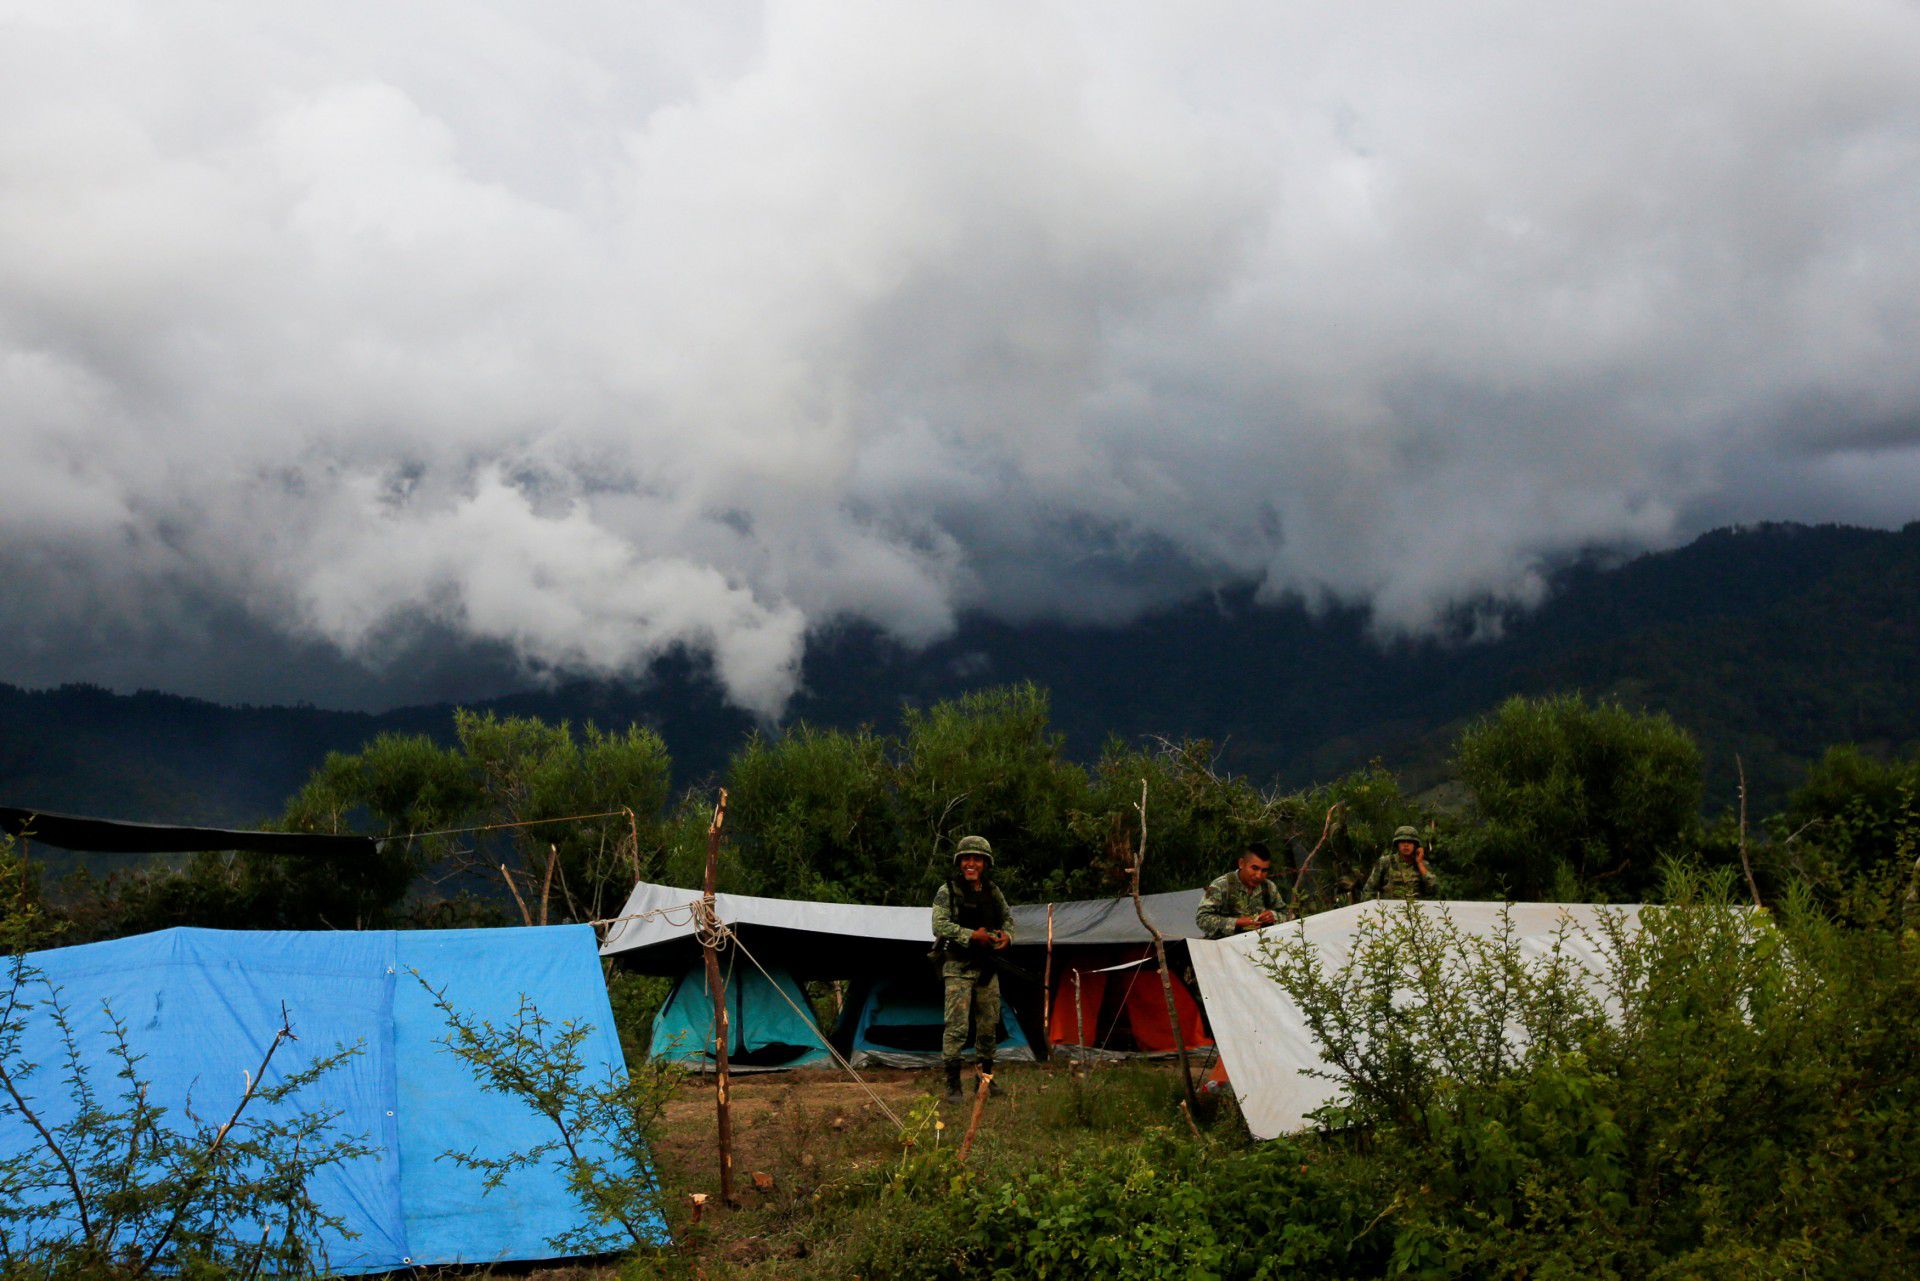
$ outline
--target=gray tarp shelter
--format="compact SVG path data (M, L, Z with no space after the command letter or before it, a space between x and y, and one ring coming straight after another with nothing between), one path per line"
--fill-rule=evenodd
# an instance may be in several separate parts
M800 979L853 977L873 970L877 965L924 959L931 941L931 907L899 907L819 902L719 893L714 904L717 917L738 934L747 949L769 967L775 961L792 969ZM676 976L699 959L700 946L693 927L693 910L701 891L639 882L606 932L600 953L641 972Z
M939 981L927 957L932 941L930 907L833 903L717 893L715 913L774 975L800 980L850 979L850 997L838 1030L843 1051L897 1050L920 1063L923 1046L847 1044L849 1031L909 1018L939 1011ZM626 968L678 978L699 964L699 943L692 921L700 891L640 882L607 929L601 952ZM1060 902L1052 905L1056 989L1067 983L1072 965L1104 964L1117 948L1137 948L1151 940L1128 895L1109 899ZM1142 896L1148 917L1176 949L1196 933L1194 915L1201 893L1196 889ZM1037 978L1042 971L1047 941L1048 904L1014 905L1015 962ZM1016 1004L1038 1028L1039 1001L1008 999L1009 1024ZM762 1034L759 1029L741 1028L734 1033L751 1041ZM734 973L752 968L751 961L734 959ZM1011 1040L1002 1057L1017 1057L1022 1053Z
M1053 942L1055 947L1148 943L1152 937L1140 922L1131 897L1125 894L1109 899L1065 901L1053 904ZM1150 921L1167 941L1198 937L1195 916L1203 891L1193 889L1142 895L1142 904ZM1042 947L1048 943L1048 904L1025 904L1013 906L1013 925L1017 948Z
M1107 899L1069 901L1052 904L1054 958L1047 1044L1080 1058L1172 1054L1175 1043L1149 947L1152 936L1142 924L1130 894ZM1195 916L1203 891L1191 889L1143 895L1140 906L1167 944L1183 1045L1190 1050L1211 1049L1194 998L1181 976L1186 961L1181 949L1199 934ZM1048 935L1048 904L1028 904L1013 908L1019 962L1038 974L1042 967Z
M939 980L927 960L931 937L931 907L899 907L818 902L721 893L715 895L715 913L782 988L795 981L847 979L863 994L865 980L881 975L924 981L923 999L940 1004ZM661 1010L654 1035L689 1039L699 1012L711 1020L711 1002L704 997L704 981L694 982L701 964L700 945L693 926L694 908L702 896L700 891L640 882L606 931L600 953L628 969L679 978L674 992L686 999ZM729 997L731 1033L737 1045L790 1044L799 1039L800 1021L778 998L745 1002ZM722 959L739 991L766 985L752 959L732 949ZM761 1063L762 1067L806 1066L810 1056L796 1056L789 1063ZM817 1038L812 1044L826 1056Z

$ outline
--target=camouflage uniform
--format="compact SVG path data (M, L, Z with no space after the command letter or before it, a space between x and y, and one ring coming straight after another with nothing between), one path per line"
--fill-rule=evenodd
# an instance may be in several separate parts
M984 928L997 929L1012 938L1011 911L999 887L984 879L982 901L968 905L957 885L957 859L962 853L982 853L991 863L992 855L984 838L964 837L955 855L956 879L939 888L932 909L932 930L943 957L941 967L945 993L942 1057L950 1063L958 1061L970 1039L984 1067L994 1060L1001 1009L998 969L992 958L993 949L974 946L971 938L973 927L962 923L959 916L985 911Z
M1242 883L1237 869L1218 878L1207 886L1196 914L1196 923L1204 938L1215 939L1228 937L1238 932L1236 920L1242 916L1257 917L1264 911L1272 910L1282 920L1286 913L1285 899L1278 886L1271 880L1263 881L1257 888L1249 889Z
M1363 888L1363 897L1404 901L1424 897L1435 897L1438 883L1432 875L1421 873L1415 861L1402 861L1395 847L1402 841L1414 841L1418 850L1425 848L1417 830L1410 826L1403 826L1395 831L1389 848L1377 861Z

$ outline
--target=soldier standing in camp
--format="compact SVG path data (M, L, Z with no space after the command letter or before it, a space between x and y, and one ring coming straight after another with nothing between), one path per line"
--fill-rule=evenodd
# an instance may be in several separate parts
M952 875L936 894L931 914L936 953L941 959L945 993L943 1048L947 1102L961 1102L961 1056L971 1036L983 1078L992 1076L1001 1008L998 968L994 955L1012 942L1011 913L1005 898L991 877L993 853L987 839L971 834L958 841L952 861Z
M1423 897L1434 897L1437 891L1437 883L1426 862L1426 851L1417 829L1410 825L1402 825L1394 832L1389 850L1381 855L1364 885L1362 897L1390 899L1405 901Z
M1196 923L1204 938L1217 939L1275 923L1285 914L1285 902L1280 889L1269 878L1271 862L1268 847L1256 840L1248 844L1240 855L1236 869L1218 878L1206 887L1196 915Z

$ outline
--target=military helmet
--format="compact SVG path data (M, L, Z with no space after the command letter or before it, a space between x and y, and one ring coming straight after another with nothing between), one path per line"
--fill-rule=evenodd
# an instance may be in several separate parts
M1402 825L1395 830L1389 844L1395 846L1402 841L1410 841L1424 848L1424 843L1417 828L1411 825Z
M983 857L990 868L994 863L994 855L990 844L985 837L975 835L968 835L960 839L956 845L953 856L953 862L956 868L962 855L977 855Z

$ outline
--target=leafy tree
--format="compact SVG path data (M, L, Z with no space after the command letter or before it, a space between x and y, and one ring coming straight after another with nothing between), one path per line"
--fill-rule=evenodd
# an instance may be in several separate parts
M917 888L922 878L919 860L904 856L888 741L863 728L850 733L802 724L780 735L753 735L732 758L727 771L730 828L740 865L752 869L755 889L774 896L884 903L900 896L904 887Z
M371 862L353 867L258 855L238 856L239 894L257 915L275 901L287 906L266 916L290 927L318 922L338 927L386 924L418 874L456 848L449 837L411 835L471 825L484 800L472 770L460 754L423 735L382 734L354 753L331 753L287 805L280 824L286 830L399 836L384 842ZM195 865L205 875L216 869L204 861Z
M664 740L652 729L632 725L623 733L604 733L590 723L578 739L565 723L551 724L529 717L501 717L462 710L455 717L456 736L467 762L479 779L485 823L522 825L507 828L507 842L526 872L528 909L545 920L556 897L572 919L597 919L618 905L626 887L659 865L660 844L656 816L667 800L671 762ZM565 823L548 821L598 815ZM638 830L643 815L648 829Z
M1149 857L1143 869L1143 889L1151 893L1202 885L1233 865L1240 850L1250 841L1281 842L1283 803L1242 777L1218 772L1215 745L1207 739L1164 741L1150 747L1131 746L1110 738L1092 774L1087 810L1073 816L1072 827L1089 857L1104 848L1116 830L1136 835L1142 781L1147 787ZM1062 868L1048 890L1059 897L1098 896L1120 891L1125 870L1116 860L1091 858L1086 869ZM1275 857L1284 858L1284 842Z
M943 877L954 841L966 833L986 836L996 850L996 870L1003 882L1036 886L1084 865L1090 851L1069 825L1072 812L1088 810L1088 779L1083 769L1064 757L1064 737L1051 729L1049 696L1028 683L979 691L923 709L906 708L898 784L905 843L902 860L923 870L917 892L898 897L916 901Z
M0 953L17 954L47 946L58 940L66 923L47 911L41 888L39 868L19 850L12 836L0 834Z
M1602 889L1631 898L1655 885L1660 857L1689 850L1695 837L1703 785L1701 754L1690 736L1664 715L1635 712L1610 702L1590 704L1576 694L1540 699L1512 698L1464 732L1456 745L1455 768L1471 795L1469 833L1460 846L1462 873L1476 879L1483 890L1496 889L1518 899L1582 896Z
M1436 845L1437 826L1404 795L1398 778L1378 760L1331 781L1281 799L1276 820L1286 833L1287 865L1296 871L1305 865L1307 873L1300 878L1300 911L1305 914L1347 904L1365 879L1396 828L1407 823L1424 829L1430 846ZM1446 861L1435 858L1435 873L1447 875ZM1324 834L1325 843L1317 855L1311 853Z

